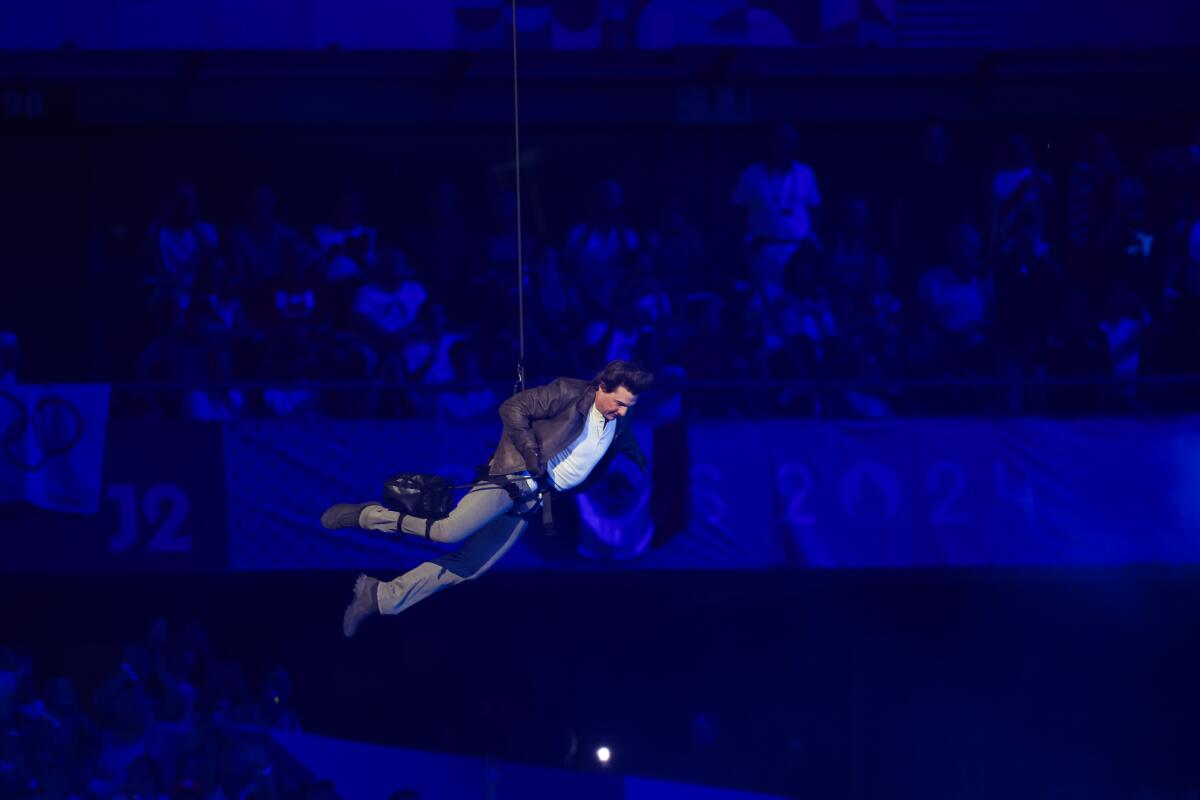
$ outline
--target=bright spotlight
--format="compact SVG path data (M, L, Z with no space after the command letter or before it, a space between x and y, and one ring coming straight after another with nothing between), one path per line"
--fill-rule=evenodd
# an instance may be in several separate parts
M608 764L612 756L611 750L607 747L599 747L596 752L596 757L601 764Z

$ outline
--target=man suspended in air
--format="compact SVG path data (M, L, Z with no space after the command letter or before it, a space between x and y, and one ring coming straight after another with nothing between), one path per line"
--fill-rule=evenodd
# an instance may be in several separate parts
M444 518L421 517L389 508L381 501L334 504L322 514L321 523L327 529L357 528L419 536L438 543L462 543L455 551L419 565L387 583L363 574L356 579L353 599L343 615L343 634L351 638L362 622L374 614L395 615L438 591L482 575L516 543L528 525L528 516L549 500L544 493L578 490L590 479L598 478L616 453L623 453L644 470L646 460L624 416L653 381L653 375L630 361L616 360L606 365L591 381L565 378L515 394L499 406L504 432L485 472Z

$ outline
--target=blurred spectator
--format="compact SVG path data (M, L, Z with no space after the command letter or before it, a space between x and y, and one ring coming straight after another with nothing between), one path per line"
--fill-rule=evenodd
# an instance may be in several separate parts
M331 222L315 225L313 232L320 249L323 273L330 283L362 277L376 264L377 231L363 222L363 199L360 191L351 189L342 192L338 197Z
M527 316L525 321L529 362L535 364L553 364L556 371L570 375L582 368L579 348L571 346L577 337L581 321L586 319L583 301L575 284L560 268L559 253L555 248L548 247L543 250L540 260L530 268L530 291L525 300L539 311Z
M979 216L980 187L985 180L966 161L958 140L952 137L949 129L941 121L931 121L920 128L913 143L896 159L893 182L894 228L898 238L899 252L894 253L898 268L898 284L907 292L916 284L917 271L944 258L945 233L957 225Z
M1072 283L1086 287L1094 299L1105 276L1104 262L1112 248L1117 209L1118 190L1121 182L1122 170L1111 141L1106 134L1095 132L1086 137L1079 153L1071 164L1067 202L1067 247L1065 265Z
M190 294L177 294L163 299L155 306L158 333L138 357L138 379L168 384L167 389L151 396L144 411L155 416L174 416L186 413L190 405L180 397L186 397L190 390L201 388L210 374L210 343L205 325L206 317L190 303Z
M1008 246L998 255L994 272L995 290L995 335L1000 351L1003 376L1012 379L1045 376L1051 363L1059 357L1066 342L1066 333L1076 321L1069 312L1062 270L1051 251L1049 242L1044 239L1034 211L1028 208L1015 223ZM1014 382L1008 408L1014 412L1026 412L1018 391L1021 387Z
M1127 379L1136 377L1140 371L1141 355L1144 344L1144 334L1151 321L1151 317L1138 296L1128 285L1122 282L1116 282L1110 286L1105 305L1098 324L1107 345L1109 372L1115 377Z
M955 229L947 238L949 261L947 265L930 268L920 278L918 292L933 341L933 349L928 358L931 364L939 364L947 372L954 375L975 374L981 369L982 349L986 342L993 295L993 284L985 271L981 242L977 230L964 224Z
M798 380L823 376L827 353L840 332L833 304L823 278L820 256L809 247L803 245L786 265L780 293L773 297L761 289L750 297L745 314L748 325L747 338L761 359L759 368L761 376L776 380ZM811 404L813 398L806 390L796 394L785 391L776 400L775 409L787 413L808 413L816 410Z
M259 694L254 710L256 723L269 730L291 733L296 733L300 731L299 721L291 705L292 691L290 677L286 670L277 667L269 673Z
M270 416L287 416L314 411L317 395L309 388L293 384L316 377L329 348L332 335L331 326L338 314L338 295L304 261L300 254L284 249L282 262L283 270L279 277L260 286L251 293L247 306L247 314L260 343L247 372L259 379L272 380L292 385L273 386L263 391L261 397L263 408Z
M1053 192L1053 180L1036 165L1028 139L1022 134L1012 134L1001 147L998 156L998 165L992 179L992 231L993 243L1002 251L1009 251L1018 237L1032 230L1038 238L1046 237L1047 220Z
M614 299L606 314L585 324L583 336L588 361L603 363L616 359L633 360L642 363L655 363L665 367L664 359L676 336L673 319L671 299L653 271L653 265L648 255L635 257L625 282L615 290Z
M215 226L200 218L195 188L190 183L179 183L165 199L160 219L151 228L156 268L155 284L164 291L187 291L197 272L218 258L219 237Z
M699 229L687 215L679 198L672 195L663 203L657 228L648 235L648 250L653 260L652 271L669 291L673 301L677 303L691 293L709 284L703 237Z
M1110 225L1112 243L1107 254L1109 261L1105 274L1107 287L1112 288L1119 284L1125 289L1131 289L1137 294L1142 305L1148 308L1158 308L1167 283L1167 265L1163 250L1163 243L1157 227L1148 215L1145 183L1131 176L1126 176L1121 180L1117 190L1116 205Z
M459 187L450 181L440 181L433 192L429 218L420 225L413 235L415 262L421 266L423 282L431 295L448 304L452 320L459 323L457 308L467 309L466 304L451 304L450 299L459 296L480 267L480 258L474 234L463 210Z
M379 265L372 271L371 279L358 290L353 299L352 314L357 326L369 343L382 351L396 350L400 344L400 336L415 320L427 296L424 286L417 280L402 251L392 249L385 251Z
M452 382L455 378L455 371L450 359L450 349L456 343L466 338L466 334L449 330L445 307L439 304L431 304L422 311L419 323L403 347L403 356L408 376L411 380L429 384Z
M286 673L276 668L266 676L256 703L247 698L239 664L214 661L207 655L203 630L193 625L173 640L163 619L155 619L145 640L125 647L123 661L93 695L94 720L81 708L70 680L61 676L45 683L45 697L35 694L39 682L29 661L0 646L0 764L0 795L8 797L181 798L245 797L275 800L282 796L296 796L311 779L301 767L291 766L285 779L268 759L266 735L271 730L298 730L299 724L290 703L290 683ZM202 678L203 692L190 687L194 673Z
M851 200L826 252L826 266L830 288L835 296L835 305L843 315L853 313L856 301L870 285L887 285L891 277L891 265L877 243L872 227L870 211L866 200L860 197Z
M808 165L796 161L797 133L789 124L779 124L770 129L764 160L750 165L741 174L733 193L732 202L746 211L746 243L755 282L766 291L769 300L781 292L783 267L792 257L801 242L816 239L814 219L816 207L820 205L820 193L814 173Z
M1170 239L1166 250L1168 261L1168 288L1176 295L1200 295L1200 194L1190 202L1189 207L1172 223Z
M17 383L18 367L18 340L14 333L0 331L0 385L11 385Z
M493 413L498 401L495 392L485 384L479 359L475 351L475 347L469 340L460 339L450 344L449 359L453 372L453 382L460 385L456 389L439 391L437 395L437 415L439 419L462 420L486 418Z
M1157 329L1154 333L1152 360L1156 373L1200 373L1200 349L1195 346L1200 340L1200 193L1188 205L1180 216L1171 223L1166 239L1160 249L1164 264L1164 290L1158 305L1159 310Z
M625 223L623 190L615 181L605 180L595 187L587 217L570 228L564 250L564 265L581 295L588 314L594 319L612 306L618 287L628 279L633 259L640 243L637 233Z
M276 195L269 186L259 184L247 193L244 200L243 221L231 229L233 273L246 285L253 287L279 278L285 272L285 259L296 258L307 264L314 262L317 256L294 229L286 225L276 217Z
M747 376L746 351L739 349L737 339L728 334L733 322L726 301L715 292L701 292L686 298L683 315L683 331L678 352L678 359L683 368L685 379L695 381L709 381L743 378Z

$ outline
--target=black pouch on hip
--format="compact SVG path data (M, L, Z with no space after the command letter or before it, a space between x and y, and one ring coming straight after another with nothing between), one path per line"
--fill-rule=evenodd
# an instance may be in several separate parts
M406 515L420 517L430 520L445 518L453 507L452 491L455 487L445 478L435 475L412 473L399 473L390 477L384 484L383 504L388 508Z

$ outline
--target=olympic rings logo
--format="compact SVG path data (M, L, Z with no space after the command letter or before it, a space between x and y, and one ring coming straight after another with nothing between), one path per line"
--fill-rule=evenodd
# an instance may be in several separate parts
M64 398L52 395L39 397L30 409L21 398L8 392L0 391L0 448L8 461L21 471L34 472L43 469L51 457L69 453L81 442L85 430L83 415L75 405ZM40 454L31 461L27 456L24 445L27 435L31 435Z

